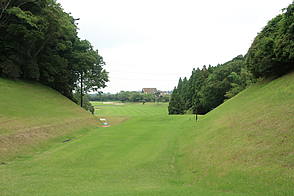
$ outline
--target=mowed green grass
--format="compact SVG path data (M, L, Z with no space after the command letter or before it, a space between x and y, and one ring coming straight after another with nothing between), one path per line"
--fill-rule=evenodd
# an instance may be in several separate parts
M192 187L188 184L183 184L178 175L176 160L177 139L182 133L182 128L188 122L194 122L187 116L174 116L162 115L162 112L166 111L167 104L148 104L144 105L130 104L123 105L132 117L127 121L119 125L107 128L99 128L95 129L81 137L67 143L62 143L32 157L23 158L0 167L2 193L5 195L191 195L191 193L199 193L199 195L234 195L226 193L217 193L213 191L206 190L204 191L199 188ZM161 108L157 113L152 112L154 107ZM138 107L145 107L145 111L138 112Z
M166 116L168 112L167 107L168 107L168 103L144 103L146 104L138 103L119 103L114 102L113 104L108 104L113 102L103 102L105 103L97 102L92 102L92 103L95 108L95 114L99 116L122 116L126 117L147 116L156 116L160 115L162 116Z
M81 131L80 136L67 143L60 142L31 156L24 156L0 166L0 195L106 195L150 195L167 196L171 195L220 196L294 196L294 190L294 89L294 72L276 80L256 84L225 103L196 122L193 115L173 116L167 116L167 104L130 104L106 106L100 103L93 103L97 109L96 115L108 118L126 116L128 120L116 125L106 128L96 128L86 132Z
M79 116L86 116L88 115L80 111L84 111L78 107L77 108L75 104L69 100L64 98L62 95L48 87L39 84L20 81L14 81L0 78L0 88L1 92L0 97L1 98L0 105L0 119L9 117L14 118L28 119L33 118L38 118L38 120L44 120L48 121L51 119L55 120L60 119L60 120L68 117L72 117L74 113Z

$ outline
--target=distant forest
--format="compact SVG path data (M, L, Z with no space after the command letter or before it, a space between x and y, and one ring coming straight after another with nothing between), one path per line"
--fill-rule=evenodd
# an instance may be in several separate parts
M218 65L214 67L210 66L204 66L200 69L193 69L190 78L180 78L177 86L174 88L169 105L169 114L181 114L190 113L205 114L224 102L224 101L233 97L260 78L265 78L278 77L294 69L294 1L281 14L269 21L262 31L258 34L245 56L241 55L223 64Z
M91 101L112 101L131 102L143 102L141 103L150 102L169 102L170 98L170 94L163 94L159 92L155 93L150 93L148 94L140 92L130 91L121 91L121 92L114 94L107 93L97 94L88 95L88 99Z

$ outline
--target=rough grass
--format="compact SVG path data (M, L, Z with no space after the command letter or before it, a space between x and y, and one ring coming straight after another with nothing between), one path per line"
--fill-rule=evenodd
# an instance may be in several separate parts
M13 81L0 78L0 157L0 161L5 161L14 157L23 152L28 151L33 147L43 143L49 139L57 136L61 136L76 130L87 127L93 127L95 121L93 117L75 104L57 92L40 84L17 81Z
M125 117L129 119L107 128L98 128L86 131L82 130L74 135L71 141L64 143L60 142L50 147L41 149L33 155L20 157L16 160L0 167L0 195L90 195L116 196L125 195L145 195L168 196L172 195L221 196L294 196L294 120L294 72L279 79L258 84L253 86L204 116L196 123L193 115L177 116L167 116L167 104L131 104L107 106L96 103L96 115L108 118L118 118Z
M180 148L182 158L179 160L179 164L188 166L181 169L182 176L185 176L185 180L202 186L224 191L238 191L247 192L251 194L256 193L263 195L294 195L294 73L292 73L272 81L267 81L251 87L217 108L202 119L192 131L186 132Z

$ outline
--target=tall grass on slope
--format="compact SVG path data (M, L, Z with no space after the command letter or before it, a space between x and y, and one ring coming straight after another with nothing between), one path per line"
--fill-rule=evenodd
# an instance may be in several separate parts
M0 78L0 159L3 161L13 157L21 152L24 152L29 147L35 146L51 138L63 135L69 132L94 125L95 121L91 115L63 96L59 93L47 87L38 84L19 81L13 81Z
M218 190L232 192L237 191L241 191L245 193L264 193L264 195L284 195L290 196L294 195L294 72L278 79L257 84L244 91L235 97L229 100L208 114L197 123L194 129L189 132L185 132L185 136L182 137L182 144L179 152L180 156L178 163L181 167L181 172L185 181Z

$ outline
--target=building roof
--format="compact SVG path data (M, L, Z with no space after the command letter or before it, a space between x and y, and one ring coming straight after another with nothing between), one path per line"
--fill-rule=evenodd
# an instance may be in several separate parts
M151 94L152 93L156 93L157 91L157 89L155 88L143 88L142 91L144 93L150 93Z

